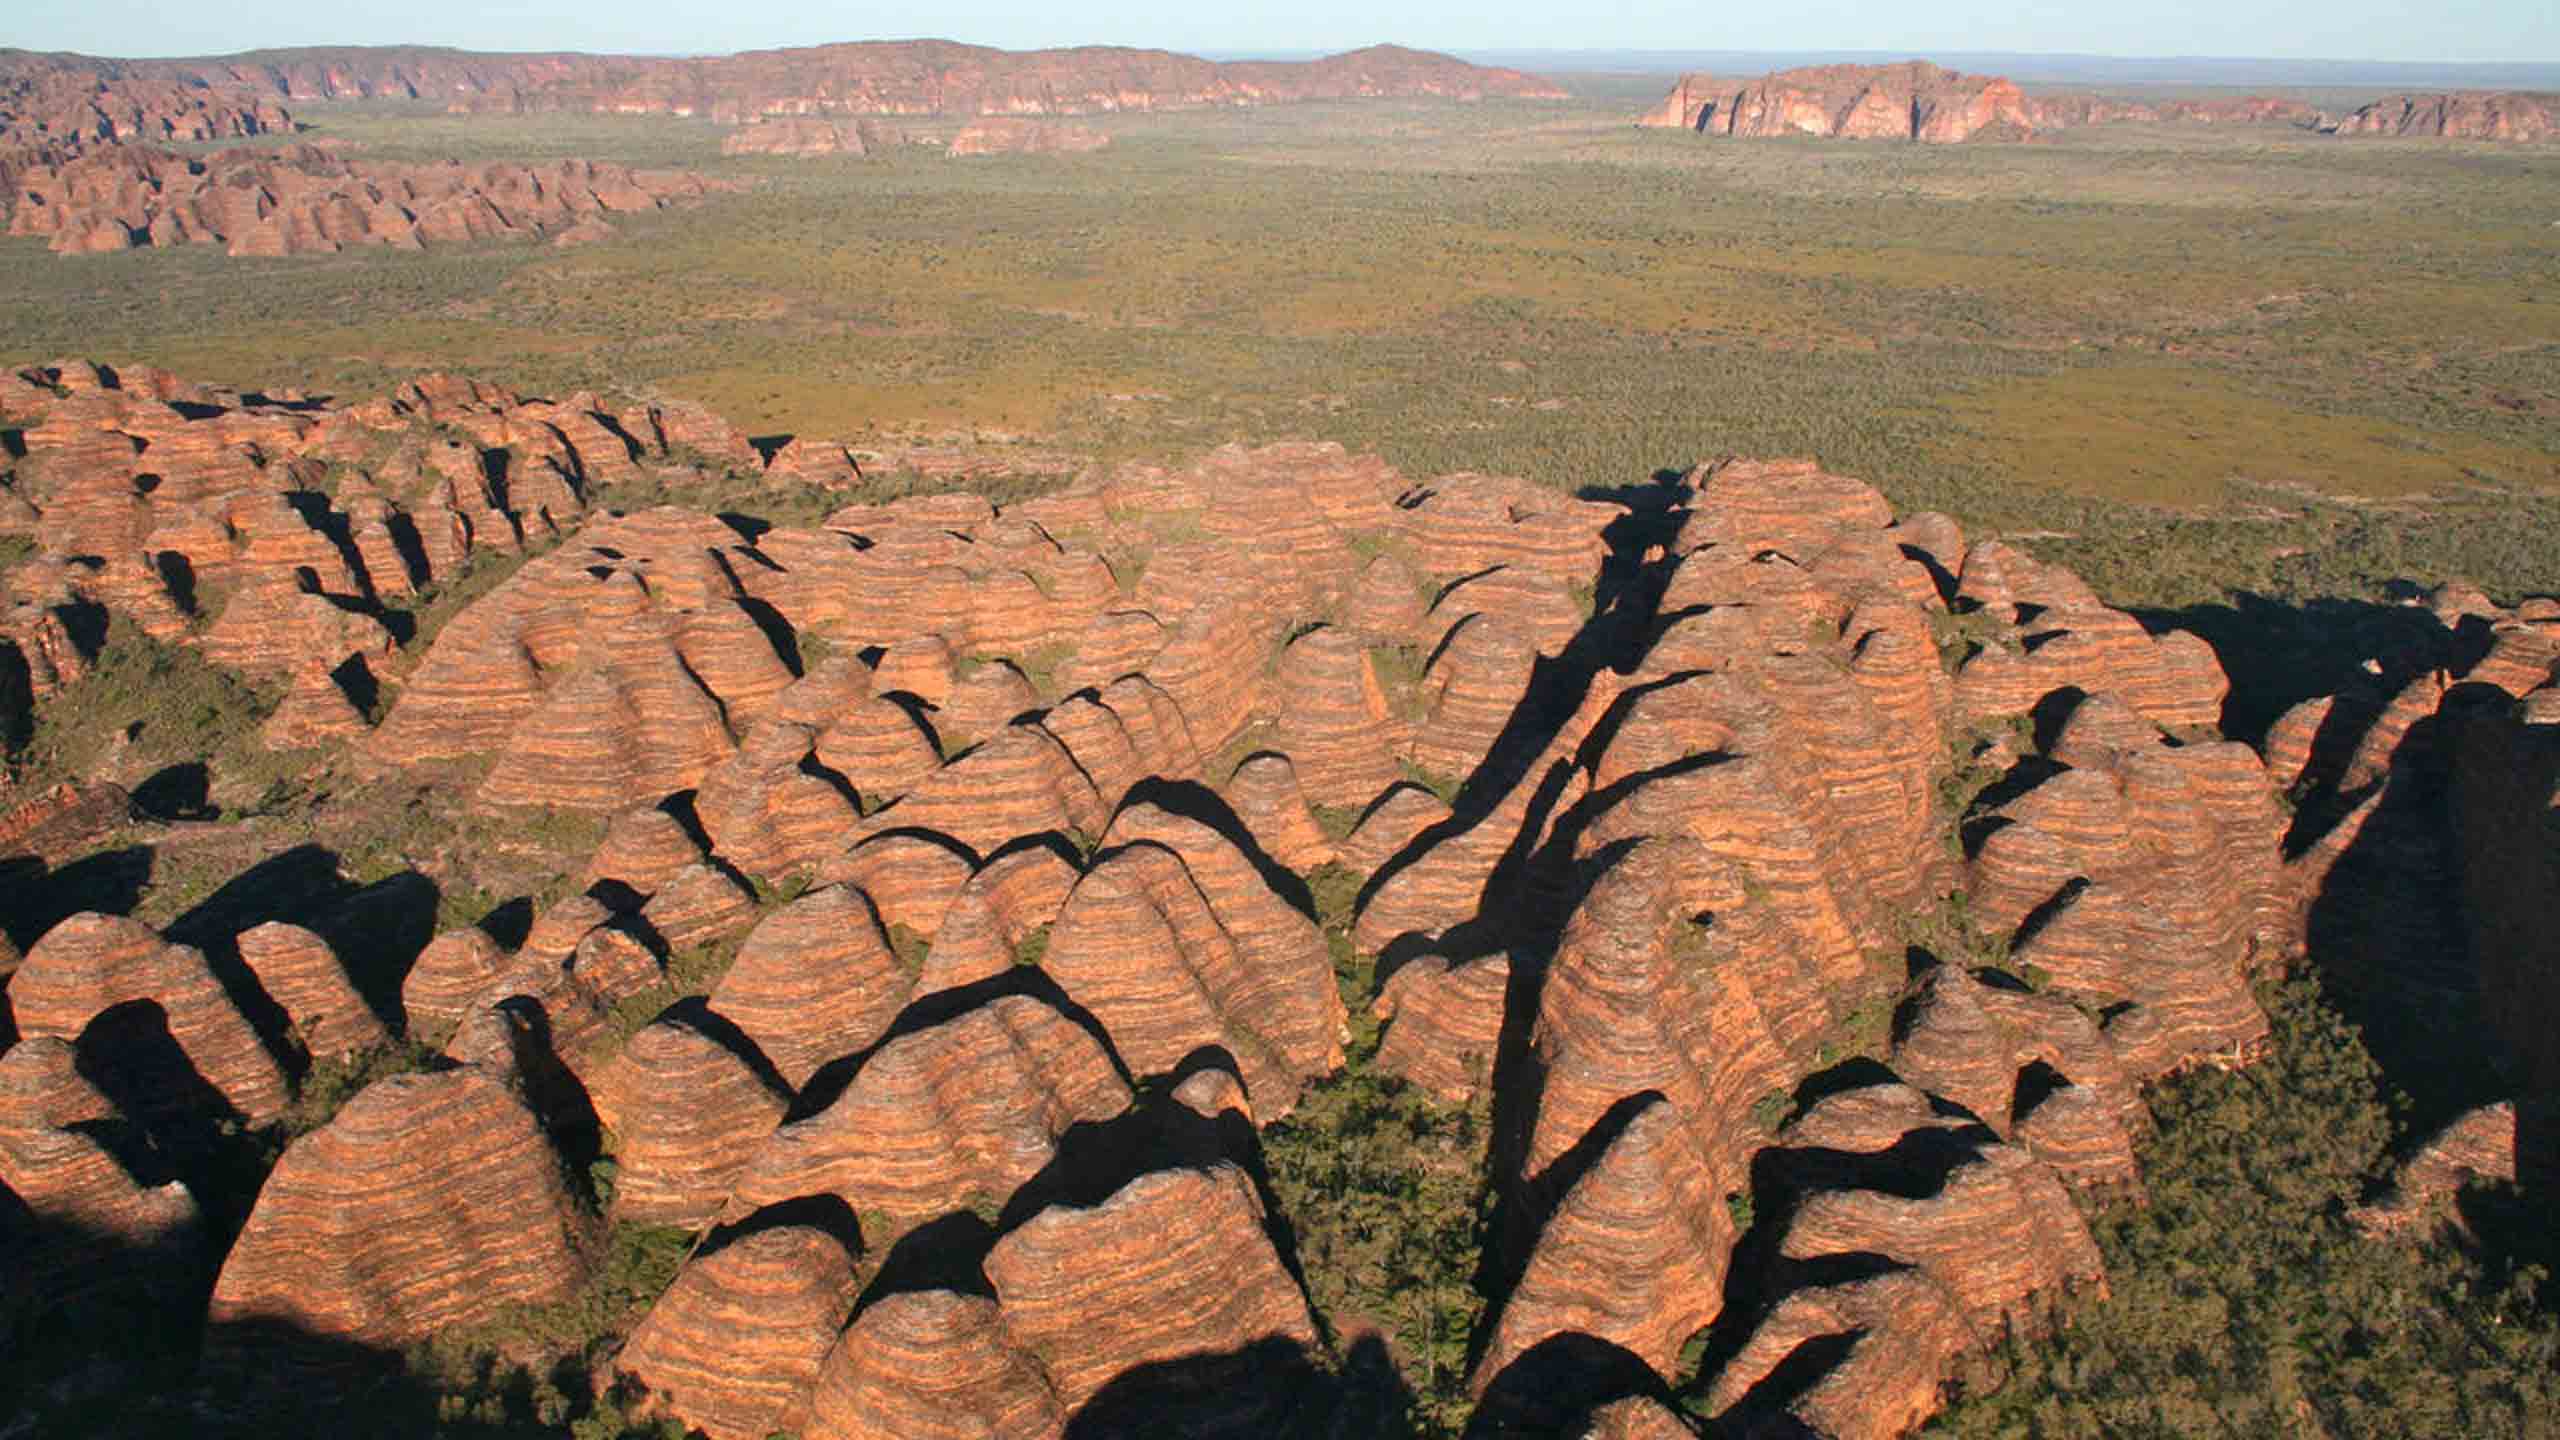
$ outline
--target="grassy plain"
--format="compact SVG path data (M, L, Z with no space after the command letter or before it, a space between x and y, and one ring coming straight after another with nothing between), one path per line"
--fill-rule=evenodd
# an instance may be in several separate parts
M703 398L759 432L832 434L953 427L1032 435L1106 456L1179 457L1227 440L1311 436L1379 450L1412 472L1496 469L1567 487L1623 484L1718 453L1805 453L1971 522L2035 533L2125 603L2197 604L2233 584L2286 593L2462 571L2510 591L2555 568L2499 532L2546 519L2560 484L2560 171L2539 148L2341 141L2270 128L2145 127L2081 132L2049 144L1938 148L1851 142L1728 143L1626 124L1659 90L1653 78L1591 77L1568 104L1344 105L1101 119L1116 143L1098 155L950 160L925 147L858 161L721 157L719 127L660 117L463 118L360 106L310 109L311 132L385 159L589 156L695 169L748 187L698 208L629 218L601 245L244 260L195 251L59 259L30 239L0 243L0 335L15 356L98 352L220 380L366 391L423 368L455 368L539 390L620 383ZM2331 553L2378 504L2410 533L2390 556Z

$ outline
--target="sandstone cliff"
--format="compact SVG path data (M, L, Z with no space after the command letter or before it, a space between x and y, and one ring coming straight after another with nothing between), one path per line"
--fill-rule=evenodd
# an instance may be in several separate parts
M132 77L239 88L282 99L434 99L460 110L589 110L599 113L666 113L732 120L754 115L853 114L954 116L1098 113L1377 97L1561 98L1562 92L1539 78L1386 44L1309 61L1214 62L1164 51L1101 46L1018 52L933 40L846 43L688 60L579 54L499 55L415 47L321 47L189 60L76 60L114 79Z

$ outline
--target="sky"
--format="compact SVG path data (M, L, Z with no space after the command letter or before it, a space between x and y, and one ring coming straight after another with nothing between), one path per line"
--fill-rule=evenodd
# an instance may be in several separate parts
M283 45L433 43L473 49L701 53L857 39L942 37L1014 49L1103 42L1198 52L1339 50L1387 40L1432 49L1880 50L1922 55L1937 51L2444 61L2560 61L2560 4L2552 0L2124 0L2011 0L2007 3L1914 5L1907 0L1792 0L1781 6L1706 7L1689 0L1495 7L1465 0L1409 0L1399 5L1323 0L1216 5L1192 0L1108 0L1073 6L1046 0L960 0L837 7L797 0L728 0L717 7L663 0L259 0L182 7L159 0L8 1L0 15L0 46L120 56L208 54Z

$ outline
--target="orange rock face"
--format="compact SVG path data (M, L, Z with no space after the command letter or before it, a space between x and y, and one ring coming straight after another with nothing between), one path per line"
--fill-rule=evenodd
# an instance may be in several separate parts
M97 1037L108 1065L129 1059L147 1066L177 1065L181 1079L153 1085L167 1100L184 1105L188 1085L207 1090L209 1101L260 1122L275 1117L289 1098L279 1062L229 997L199 950L169 943L136 921L85 912L61 922L32 947L8 985L7 996L18 1035L84 1042L93 1023L106 1017L109 1033Z
M2336 124L2335 133L2351 136L2421 137L2513 142L2543 141L2560 134L2560 114L2550 96L2517 92L2459 92L2392 96L2363 106Z
M2077 1287L2104 1288L2097 1248L2057 1179L2021 1151L1984 1140L1977 1128L1934 1114L1926 1096L1905 1086L1880 1086L1831 1096L1788 1128L1769 1165L1794 1196L1771 1263L1774 1268L1798 1267L1804 1277L1761 1321L1710 1390L1709 1403L1726 1419L1755 1418L1774 1402L1819 1434L1884 1437L1904 1434L1934 1411L1957 1358L2014 1329L2032 1333L2044 1324L2044 1308ZM1783 1360L1811 1340L1843 1343L1841 1361L1810 1388L1785 1399L1754 1393ZM1853 1255L1886 1257L1895 1267L1867 1278L1821 1281L1825 1261Z
M739 1175L785 1114L789 1096L732 1045L715 1017L678 1007L635 1033L597 1077L591 1096L599 1118L613 1134L617 1166L614 1213L641 1223L697 1226L723 1211Z
M763 455L702 407L537 401L439 376L355 406L298 409L65 367L26 381L30 435L59 459L37 501L114 561L39 556L7 598L38 610L84 596L306 690L293 728L326 740L343 719L309 676L323 654L383 665L389 714L352 745L415 782L480 764L479 802L611 817L511 950L502 915L428 941L402 978L407 1031L459 1067L378 1083L286 1155L225 1271L215 1313L388 1344L575 1286L580 1262L556 1153L601 1137L615 1218L707 1236L617 1362L666 1416L716 1435L1254 1434L1291 1425L1320 1334L1256 1181L1250 1138L1347 1062L1355 1004L1383 1021L1376 1071L1496 1116L1479 1425L1638 1437L1675 1423L1643 1402L1704 1330L1726 1338L1700 1388L1732 1424L1881 1437L1923 1421L1970 1356L2101 1283L2072 1189L2135 1190L2140 1085L2185 1065L2246 1061L2266 1031L2248 982L2299 944L2304 885L2390 815L2340 821L2350 838L2284 859L2278 783L2384 790L2447 734L2443 680L2281 723L2267 763L2214 735L2229 687L2201 640L2148 632L2065 571L1804 461L1722 461L1610 503L1482 474L1418 481L1329 445L1226 447L1183 467L1096 467L1018 507L955 494L840 507L821 525L756 532L677 508L613 514L611 490L679 466L752 478ZM132 923L84 916L38 945L7 991L29 1045L20 1128L61 1151L98 1102L38 1062L132 1044L100 1017L163 1006L167 1045L244 1115L282 1109L284 1060L380 1044L326 944L289 925L244 932L237 975ZM413 657L327 623L479 562L514 566ZM2533 715L2560 649L2516 617L2482 618L2498 634L2471 674ZM252 601L239 620L198 628L155 576L171 553ZM177 1209L119 1172L63 1162L53 1191L105 1214ZM773 482L824 485L853 457L811 441ZM340 466L328 505L274 470ZM365 548L360 526L398 519L420 543ZM191 456L138 496L139 456ZM2501 851L2540 833L2511 815Z
M2003 77L1963 75L1918 60L1890 66L1833 65L1772 73L1736 92L1719 88L1706 76L1683 77L1670 96L1640 123L1739 137L1790 135L1953 143L1983 137L2026 138L2047 123L2044 108Z
M391 165L345 158L333 150L308 145L274 149L238 149L193 156L141 146L115 146L19 171L8 233L49 236L56 253L74 254L152 246L219 243L233 257L328 253L367 245L412 250L496 240L534 241L609 212L654 209L706 193L698 176L636 173L616 164L575 160L533 166Z
M859 1214L878 1214L896 1231L976 1205L1000 1205L1056 1159L1057 1142L1071 1127L1108 1120L1128 1108L1131 1093L1094 1037L1053 1008L1028 996L1010 994L950 1020L891 1040L868 1058L843 1094L824 1110L777 1130L758 1152L737 1191L741 1211L811 1195L838 1195Z
M715 1440L761 1440L776 1432L802 1433L821 1364L853 1306L857 1288L855 1267L840 1241L817 1228L783 1225L747 1233L695 1257L632 1333L615 1362L616 1373L642 1386L645 1406Z
M1007 1336L1039 1357L1062 1410L1085 1411L1115 1379L1162 1361L1193 1360L1180 1382L1133 1404L1133 1414L1183 1413L1186 1433L1249 1433L1275 1389L1253 1370L1271 1364L1258 1347L1300 1348L1314 1344L1315 1332L1304 1298L1262 1233L1262 1210L1248 1176L1229 1164L1206 1170L1176 1169L1140 1176L1092 1208L1052 1207L1007 1234L989 1251L985 1264Z
M959 132L951 141L946 152L953 157L998 154L1061 154L1082 153L1108 147L1109 136L1085 126L1069 123L1031 121L1008 118L993 118L976 121Z
M1519 72L1473 65L1442 55L1385 44L1308 61L1214 62L1172 52L1105 46L1019 52L926 40L846 43L685 60L589 55L514 56L400 46L192 60L98 62L119 78L228 85L277 99L444 97L455 111L568 110L705 116L731 122L753 115L994 115L1099 113L1379 97L1564 97L1551 83Z
M214 1288L210 1317L216 1327L288 1324L304 1334L398 1347L450 1326L474 1323L511 1304L537 1304L565 1298L581 1278L558 1161L531 1114L502 1081L475 1068L395 1077L366 1088L327 1125L296 1142L276 1165Z

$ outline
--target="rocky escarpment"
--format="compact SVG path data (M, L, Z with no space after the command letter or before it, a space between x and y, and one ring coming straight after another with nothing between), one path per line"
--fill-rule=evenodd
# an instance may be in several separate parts
M108 147L18 167L13 178L8 234L45 236L56 253L86 254L155 246L220 245L232 256L331 253L362 246L414 250L489 241L528 241L563 236L604 216L699 201L706 183L689 173L634 171L614 163L570 160L530 165L400 165L354 159L320 146L224 150L198 156L136 145Z
M350 47L270 51L207 59L132 61L24 57L19 66L74 65L106 74L240 87L282 99L437 99L457 110L557 110L694 115L730 120L756 115L854 114L955 116L1098 113L1377 97L1562 98L1562 91L1536 77L1395 46L1378 46L1310 61L1210 61L1165 51L1103 46L1017 52L933 40L850 43L692 59L573 54L497 55L411 47Z
M2507 610L2458 581L2399 614L2394 643L2371 658L2361 685L2299 703L2276 720L2265 741L2270 768L2298 800L2287 843L2289 896L2344 992L2357 1000L2387 1055L2404 1064L2450 1052L2483 1057L2489 1063L2447 1068L2431 1057L2426 1116L2435 1136L2407 1159L2398 1186L2359 1216L2375 1228L2427 1230L2438 1213L2432 1204L2471 1180L2520 1179L2534 1195L2560 1181L2560 1055L2551 1044L2554 960L2539 917L2552 887L2549 802L2559 786L2560 602L2539 598Z
M275 98L244 87L221 87L190 79L149 79L105 74L68 65L58 70L0 55L0 150L25 147L75 151L99 144L202 142L294 130L290 112Z
M2342 135L2522 142L2545 140L2560 134L2560 96L2523 92L2455 92L2390 96L2360 107L2334 125L2334 132Z
M2244 1063L2266 1030L2246 982L2292 950L2302 914L2267 767L2214 731L2228 688L2210 650L2110 609L2069 573L1807 462L1723 462L1603 500L1484 474L1419 479L1324 444L1220 449L1188 465L1100 468L1020 505L943 494L843 507L817 525L743 526L673 506L613 514L589 493L676 459L766 476L761 452L704 411L545 401L439 380L357 407L171 401L66 370L70 383L26 383L35 503L77 533L180 537L232 577L288 563L360 610L369 556L255 498L293 458L336 456L424 536L533 553L394 668L382 725L339 744L422 784L465 770L483 804L594 815L600 839L520 921L456 925L393 960L403 1015L357 1013L315 930L250 929L213 960L124 919L86 916L46 937L7 989L23 1041L110 1054L144 994L232 1112L258 1118L308 1094L306 1061L404 1025L418 1070L375 1083L286 1151L224 1263L212 1310L227 1336L287 1330L380 1347L578 1292L599 1231L673 1225L701 1242L612 1362L666 1416L714 1434L1374 1433L1346 1402L1350 1316L1314 1314L1258 1133L1311 1112L1346 1065L1484 1108L1485 1322L1464 1367L1486 1432L1660 1434L1666 1393L1733 1425L1896 1434L2011 1331L2045 1326L2104 1283L2071 1191L2138 1187L2139 1085L2188 1065ZM133 465L237 425L270 439L137 495ZM242 666L309 645L265 619L210 643ZM101 1207L150 1187L100 1171Z
M2026 92L2005 77L1964 74L1916 60L1894 65L1830 65L1775 72L1744 84L1706 74L1683 75L1658 105L1637 118L1637 125L1748 139L1792 135L1854 139L1898 139L1929 143L2027 139L2072 128L2126 124L2273 125L2337 135L2536 141L2560 133L2560 97L2524 92L2458 92L2385 96L2337 118L2301 100L2264 97L2148 100L2069 92Z
M827 155L864 156L911 143L909 136L896 125L870 119L850 123L809 117L767 117L738 129L723 139L722 152L731 155L823 156Z
M1716 85L1708 76L1683 77L1658 109L1640 123L1723 136L1753 138L1787 135L1952 143L1981 138L2026 138L2047 124L2043 110L2012 82L2002 77L1965 75L1917 60L1894 66L1837 65L1775 72L1737 90Z
M1061 154L1084 153L1107 147L1111 137L1087 126L1006 118L979 120L962 129L948 144L947 153L954 157L1011 153L1030 154Z

